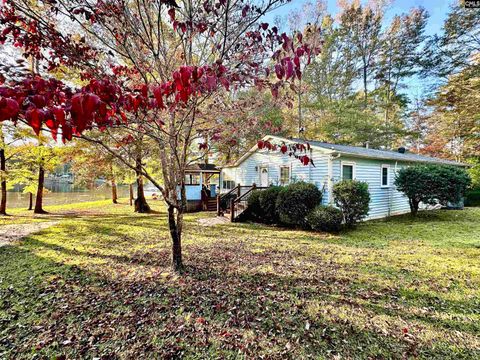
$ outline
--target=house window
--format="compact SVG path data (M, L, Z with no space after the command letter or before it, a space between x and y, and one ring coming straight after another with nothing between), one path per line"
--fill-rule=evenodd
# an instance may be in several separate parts
M390 186L389 179L389 165L382 165L381 170L381 187L388 187Z
M354 163L342 163L342 172L341 176L342 180L353 180L355 176L354 175Z
M289 184L290 180L290 168L287 166L284 166L280 167L280 185L285 185Z
M223 189L228 190L229 190L233 189L236 185L235 186L235 181L231 180L223 180Z
M186 174L185 177L185 185L199 185L200 183L200 175L198 174Z

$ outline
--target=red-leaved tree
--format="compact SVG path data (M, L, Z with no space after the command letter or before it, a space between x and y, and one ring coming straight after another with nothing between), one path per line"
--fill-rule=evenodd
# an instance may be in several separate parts
M302 63L308 63L318 52L318 37L297 32L291 37L260 21L265 14L283 4L286 0L249 1L245 0L187 0L181 1L151 0L147 1L131 0L50 0L34 5L28 0L6 0L0 12L0 42L8 41L23 49L25 56L35 58L44 65L45 71L74 69L88 85L72 90L59 81L45 78L45 73L7 83L0 88L0 121L9 120L27 122L37 133L43 129L49 129L55 138L58 133L65 142L79 136L95 142L137 172L139 165L131 162L117 150L132 136L152 139L158 146L163 178L161 182L151 176L141 163L141 173L159 189L167 205L169 226L172 242L172 257L174 270L182 269L181 242L184 212L186 208L185 170L192 158L194 141L200 137L209 139L209 132L218 133L218 129L209 129L209 123L224 98L234 102L236 90L252 87L270 88L273 95L302 77ZM89 136L92 129L108 132L115 147Z

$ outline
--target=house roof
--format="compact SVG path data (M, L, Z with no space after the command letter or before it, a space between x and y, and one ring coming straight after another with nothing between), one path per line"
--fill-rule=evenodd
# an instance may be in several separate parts
M186 169L187 172L220 172L220 171L216 166L215 164L196 163L187 166Z
M406 151L404 154L397 151L373 149L369 148L345 145L335 144L312 140L306 140L295 138L290 138L290 139L277 136L266 135L262 140L267 140L280 142L301 143L305 144L308 142L312 148L316 148L327 153L332 154L348 155L354 157L399 161L408 162L428 163L459 166L467 166L469 165L458 162L439 158L416 154ZM255 145L246 153L233 164L225 167L235 167L239 165L258 149L256 145Z
M342 154L360 157L408 162L413 162L430 163L460 166L467 166L467 165L459 162L438 158L413 153L406 151L404 154L397 151L389 150L383 150L361 147L328 143L317 141L308 141L311 146L329 150ZM307 141L301 139L291 139L291 141L302 143L306 143Z

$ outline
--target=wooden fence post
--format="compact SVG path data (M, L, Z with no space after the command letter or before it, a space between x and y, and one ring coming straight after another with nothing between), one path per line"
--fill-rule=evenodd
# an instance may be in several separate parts
M221 203L220 195L218 195L216 196L217 208L217 216L220 216L221 211L220 207Z

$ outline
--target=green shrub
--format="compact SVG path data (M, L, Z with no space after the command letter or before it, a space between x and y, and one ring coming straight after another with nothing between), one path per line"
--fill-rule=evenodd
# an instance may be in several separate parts
M259 203L262 213L263 218L263 222L269 224L274 224L279 222L279 219L276 207L276 202L279 194L283 187L277 186L271 186L269 188L259 192Z
M476 189L478 190L473 190L467 191L465 198L465 206L480 206L480 189Z
M342 211L332 206L325 206L321 205L314 208L307 216L307 220L308 224L313 230L317 231L336 232L340 231L342 224L343 220L343 216Z
M335 204L340 208L343 214L345 224L350 227L367 216L369 209L370 196L367 183L354 180L344 180L335 184L333 188L333 196Z
M462 199L471 180L468 174L463 168L443 165L418 165L400 169L396 175L395 184L398 190L402 192L408 197L411 212L414 216L418 211L420 202L427 204L434 205L438 203L445 205L449 203L457 203Z
M278 215L281 222L287 225L307 227L306 216L311 210L321 203L322 195L319 189L313 184L302 182L297 182L282 188L278 195L276 205Z
M248 213L248 217L252 219L252 220L263 221L264 213L261 206L260 201L260 196L262 192L261 190L253 190L251 194L249 195L248 200L248 205L247 209Z

